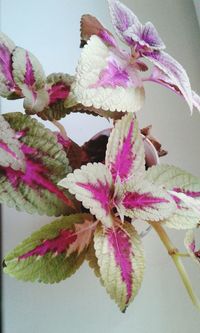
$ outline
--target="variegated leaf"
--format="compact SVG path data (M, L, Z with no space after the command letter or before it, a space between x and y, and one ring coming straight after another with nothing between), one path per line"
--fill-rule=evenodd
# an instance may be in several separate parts
M141 242L137 233L132 225L127 222L120 227L115 227L107 229L100 225L97 228L94 238L94 243L96 255L98 259L98 265L100 269L101 278L105 287L111 298L115 300L122 312L124 312L128 306L135 297L140 287L143 278L144 266L144 256Z
M194 108L195 106L200 113L200 97L196 92L192 91L193 98L193 102Z
M122 182L127 181L133 177L138 177L144 176L145 168L144 146L143 143L137 120L133 118L133 114L128 114L121 119L115 126L109 138L106 154L106 165L109 169L115 182L118 178Z
M153 221L161 221L171 216L175 210L176 206L173 200L169 194L164 190L148 182L141 180L139 182L135 180L125 183L123 187L118 187L118 191L116 191L116 195L115 200L118 211L120 216L127 216L132 218Z
M94 240L92 240L88 249L86 256L86 258L91 269L93 270L96 277L100 279L101 284L103 285L103 280L101 278L100 268L98 264L98 260L95 251L94 244Z
M104 164L98 163L90 163L85 166L82 166L80 170L79 169L75 170L73 174L69 174L66 178L59 182L59 185L69 190L69 192L75 195L77 200L81 201L85 208L89 209L92 214L96 216L97 219L107 226L112 226L112 220L110 203L112 194L112 179L111 175Z
M200 248L198 251L196 248L195 234L194 230L190 230L188 231L187 231L184 242L186 248L188 253L193 260L199 265L200 263Z
M111 17L113 25L117 34L122 41L129 44L131 43L131 39L127 37L126 37L125 33L130 27L134 27L141 30L142 26L139 20L135 14L127 7L119 1L117 0L108 0L110 12Z
M182 97L183 97L183 95L181 91L177 85L176 85L172 76L168 76L166 72L165 70L165 72L156 66L154 66L152 70L152 72L149 78L144 79L144 81L148 81L157 83L165 87L166 87L178 95ZM195 108L197 108L198 111L200 111L200 97L196 92L192 91L192 103Z
M82 51L77 70L76 78L74 83L72 86L72 90L78 103L80 103L87 107L93 106L97 109L101 109L105 110L122 112L134 112L138 110L142 107L144 99L144 90L142 86L142 82L133 66L129 69L126 56L123 60L121 53L118 55L108 47L105 44L100 38L94 35L90 39Z
M52 73L47 77L46 82L46 91L48 95L48 105L45 105L44 109L37 113L38 116L45 120L59 120L64 117L71 112L73 106L77 104L73 95L71 92L71 85L75 78L67 74L57 73ZM26 110L27 114L30 110Z
M17 86L14 80L12 71L13 69L13 62L12 57L15 46L14 42L7 36L3 33L1 31L0 36L0 96L13 99L22 97L20 89Z
M5 120L3 116L0 115L0 166L5 167L10 167L15 170L21 170L23 171L25 167L25 157L20 146L20 142L18 140L15 136L15 132L11 129L9 123Z
M4 114L4 119L9 123L20 143L20 147L25 156L26 160L25 171L15 170L10 167L0 167L0 201L19 210L23 210L29 213L36 213L54 216L64 215L74 211L75 207L68 192L64 191L56 184L71 171L68 160L62 146L58 144L56 136L34 119L20 113Z
M161 51L155 51L147 53L149 52L144 53L144 57L146 58L159 68L161 70L161 74L163 72L165 77L169 78L162 82L166 86L171 86L173 91L180 92L187 102L191 110L192 110L193 106L193 96L189 79L187 74L185 70L180 63L178 63L175 59L165 52ZM157 71L155 75L154 73L154 80L158 82L162 81L162 76L160 79L157 75L158 73Z
M17 84L21 89L24 96L24 108L28 110L29 112L36 113L41 111L48 105L49 101L49 97L48 93L45 88L45 83L46 79L45 74L41 65L35 56L29 52L22 48L18 47L13 51L13 73L14 79Z
M177 208L172 217L167 219L165 222L166 226L171 228L182 229L188 229L196 227L199 222L200 218L200 212L193 208L191 202L187 203L184 199L189 199L195 200L196 204L199 205L200 210L200 179L194 176L179 168L173 166L165 165L159 165L153 167L148 170L146 176L147 180L155 184L168 190L175 202Z
M10 275L18 279L32 282L37 281L45 283L57 283L69 277L76 272L84 260L89 245L91 241L94 230L96 226L91 216L86 214L75 214L55 221L50 224L45 226L25 240L20 244L5 257L5 266L4 271Z

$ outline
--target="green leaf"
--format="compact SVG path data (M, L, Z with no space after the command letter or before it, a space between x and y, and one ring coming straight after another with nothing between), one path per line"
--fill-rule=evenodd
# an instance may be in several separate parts
M22 210L32 214L34 213L43 214L51 216L67 215L75 211L71 204L71 196L67 191L63 192L63 190L57 186L57 183L71 171L68 160L62 146L57 141L57 137L36 120L20 113L10 113L4 115L4 119L8 122L19 138L22 150L26 158L26 168L24 172L15 172L11 169L1 168L0 173L0 202L4 203L19 210Z
M91 215L87 214L75 214L55 221L45 226L25 240L5 257L5 265L4 272L18 279L32 282L37 281L47 283L57 283L71 276L80 266L85 258L86 253L96 226Z
M193 206L198 205L200 210L200 179L181 169L173 166L165 165L159 165L148 169L146 176L147 180L150 181L156 185L166 189L171 195L175 200L177 205L177 209L173 215L165 221L166 226L170 228L181 229L191 229L196 227L199 222L200 218L200 212Z
M103 282L101 278L100 268L98 264L98 260L96 256L94 245L94 240L92 240L88 249L86 256L86 258L90 267L94 272L97 278L100 278L102 285L103 283Z
M100 269L101 278L108 293L115 301L118 305L121 311L125 311L128 306L135 297L140 287L143 278L144 268L144 256L141 242L134 227L130 223L125 223L119 227L116 227L112 229L107 229L100 225L98 226L94 236L94 244L96 255L98 259L98 265Z
M0 166L13 168L15 170L24 170L25 166L25 158L23 153L20 147L20 143L15 136L15 132L11 129L9 123L5 120L3 116L0 115Z

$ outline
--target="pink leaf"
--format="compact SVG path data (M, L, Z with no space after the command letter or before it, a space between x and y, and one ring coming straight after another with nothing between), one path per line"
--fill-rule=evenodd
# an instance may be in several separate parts
M120 148L118 152L115 160L111 165L111 171L114 181L115 181L118 176L120 177L121 181L125 180L130 173L130 171L133 167L135 156L132 150L132 140L134 125L134 121L132 120L129 128L128 135L124 138L121 149Z
M44 240L41 245L38 246L34 249L26 253L19 257L19 260L23 259L27 259L28 257L37 256L43 256L50 252L58 254L58 255L66 251L69 247L77 238L76 234L71 230L61 230L59 235L56 238L48 240Z
M32 87L35 83L35 79L33 67L29 56L28 52L26 52L26 68L24 76L24 82L28 87Z
M117 86L126 88L132 85L131 79L127 70L122 66L114 59L109 60L107 66L104 70L102 70L99 76L99 80L93 85L92 84L91 88L105 87L104 88L110 87L113 88L117 87Z
M151 193L142 193L142 194L134 192L127 192L124 197L123 202L123 204L126 209L135 209L133 208L142 209L149 207L153 208L156 204L167 203L168 201L164 198L157 197L153 197Z
M108 142L106 156L106 165L109 169L112 175L114 182L119 178L120 181L123 182L127 180L133 176L133 174L144 174L144 166L145 162L144 155L144 148L137 120L133 118L133 116L129 114L129 115L123 117L123 119L116 125L111 134Z
M7 85L10 89L14 91L15 84L13 79L12 72L12 54L9 50L5 45L0 45L0 61L1 71L4 76L7 83Z
M48 90L49 98L49 105L51 105L59 101L64 100L69 96L70 90L70 86L68 86L61 82L59 82L55 84Z
M27 185L32 189L35 189L39 191L39 189L44 189L54 194L68 206L74 208L73 203L65 195L50 179L47 175L49 172L44 165L42 165L38 160L37 162L30 159L30 154L37 154L37 150L35 150L24 145L22 148L23 153L25 153L26 157L26 167L24 172L18 170L18 171L14 170L10 167L4 168L4 171L8 179L12 185L17 189L21 182Z
M187 102L191 110L192 110L193 106L193 99L191 87L189 79L187 74L183 67L173 58L171 56L164 52L154 51L155 52L144 53L145 58L146 58L156 65L162 72L160 72L162 75L159 79L159 71L156 71L151 77L152 81L156 81L164 85L171 86L172 91L173 90L181 93ZM163 72L164 74L164 78L162 73ZM167 76L167 80L165 79Z
M110 209L109 205L110 197L110 187L107 181L105 184L100 181L101 180L96 180L98 181L94 184L86 184L78 182L77 181L76 185L88 191L91 195L94 200L99 202L103 210L104 209L106 212L106 214L108 214Z
M125 283L126 287L126 304L128 304L130 299L132 295L132 275L133 269L131 260L131 256L135 254L132 253L131 241L130 243L130 238L125 232L125 231L119 228L111 229L110 228L107 232L109 242L111 249L114 253L115 258L117 266L120 268L122 281Z
M112 22L116 31L118 35L122 40L130 45L133 45L132 40L128 37L124 34L129 28L134 26L139 30L142 26L137 17L131 10L117 0L108 0Z

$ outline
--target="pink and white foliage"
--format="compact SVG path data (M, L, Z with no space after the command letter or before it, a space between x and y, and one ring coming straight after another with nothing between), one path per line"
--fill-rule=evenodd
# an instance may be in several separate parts
M39 242L42 243L31 250L19 256L18 260L24 260L34 256L39 257L45 256L47 253L51 253L53 255L59 255L65 253L66 257L69 257L71 254L76 252L79 256L89 245L91 241L92 236L96 227L96 223L93 223L88 215L88 220L85 215L85 219L82 224L76 223L73 225L71 229L65 228L59 230L59 232L57 236L53 238L42 240Z
M191 230L187 231L184 242L186 248L188 253L193 260L199 265L200 263L200 249L197 250L196 242L195 238L195 234L194 230Z
M150 182L143 182L145 175L144 167L145 163L144 154L144 149L140 132L138 128L137 121L130 113L122 118L114 128L108 143L108 147L106 155L106 164L99 163L97 164L89 164L71 174L58 184L66 188L80 200L86 208L90 209L91 213L95 215L105 226L111 227L114 222L116 213L123 219L124 216L146 220L162 220L170 216L175 209L175 204L170 195L163 189L157 188ZM113 149L111 152L111 145Z
M199 96L192 91L188 76L184 68L172 57L164 51L165 46L156 29L150 21L143 26L135 14L118 0L108 0L112 22L116 32L120 39L131 48L129 52L120 49L117 43L108 43L103 33L113 37L106 29L101 31L101 35L92 36L83 50L80 59L77 69L76 80L73 87L73 91L78 101L86 106L92 106L106 110L135 112L142 107L144 94L142 88L144 82L149 81L161 84L171 89L175 92L184 97L189 106L191 111L194 105L199 111L200 107ZM139 58L145 58L155 65L152 74L146 78L140 78L139 71L146 68ZM123 105L120 101L123 100Z
M142 81L137 72L137 65L129 65L130 55L127 53L112 46L108 46L107 43L98 36L93 35L83 49L81 55L76 71L75 83L72 86L73 93L77 101L87 107L91 107L92 106L98 109L101 108L106 111L133 112L138 111L144 103L144 90Z
M106 153L106 165L110 171L114 182L119 179L122 182L126 181L130 179L134 176L136 177L140 177L144 176L145 169L144 160L144 146L143 141L141 135L138 135L139 131L138 122L131 116L127 117L124 117L123 122L118 122L115 126L115 130L113 130L109 138Z
M47 106L51 106L59 101L65 101L69 94L69 87L66 83L62 81L50 84L47 79L40 63L36 57L30 52L20 47L15 46L14 42L9 39L4 33L0 33L0 96L8 98L24 98L24 109L30 113L37 113L43 111Z
M16 84L13 77L12 68L12 54L15 48L15 45L12 40L8 38L5 34L1 33L0 34L0 95L4 97L9 98L13 97L20 98L22 94L19 88Z
M100 271L102 281L107 291L124 313L127 307L136 295L140 287L143 278L144 268L144 254L140 239L134 227L128 223L124 223L122 227L105 228L99 224L96 230L94 237L94 245Z
M167 227L178 229L191 229L197 227L200 220L200 180L196 177L181 169L173 166L165 165L159 165L149 169L146 174L146 179L156 185L166 189L171 196L175 203L177 208L173 215L167 219L166 219L165 223Z
M48 93L45 88L46 77L42 68L42 67L36 57L29 52L22 48L18 47L14 50L12 60L13 58L13 73L14 79L16 83L20 88L25 98L24 101L24 108L28 110L28 111L35 110L38 112L43 110L45 106L47 106L49 102L49 98Z
M76 271L84 261L88 248L93 236L97 223L94 222L92 216L88 214L73 214L75 215L66 216L49 224L46 225L34 233L20 244L11 252L6 256L4 264L5 266L5 271L18 279L26 281L39 281L45 283L57 283L69 277L76 272Z
M145 49L150 48L154 50L161 50L165 48L165 46L159 35L157 31L151 22L147 22L143 27L136 15L128 8L117 0L108 0L112 21L116 32L121 40L126 43L131 47L135 47L137 51L141 48Z

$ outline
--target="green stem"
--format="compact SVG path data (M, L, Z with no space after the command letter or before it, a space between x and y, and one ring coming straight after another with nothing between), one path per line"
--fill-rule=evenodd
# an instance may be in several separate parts
M167 234L163 228L159 223L155 223L153 222L151 223L150 223L157 233L171 257L179 273L183 283L192 301L196 308L200 311L200 303L197 297L194 292L189 278L181 259L177 249L174 247L172 243Z

